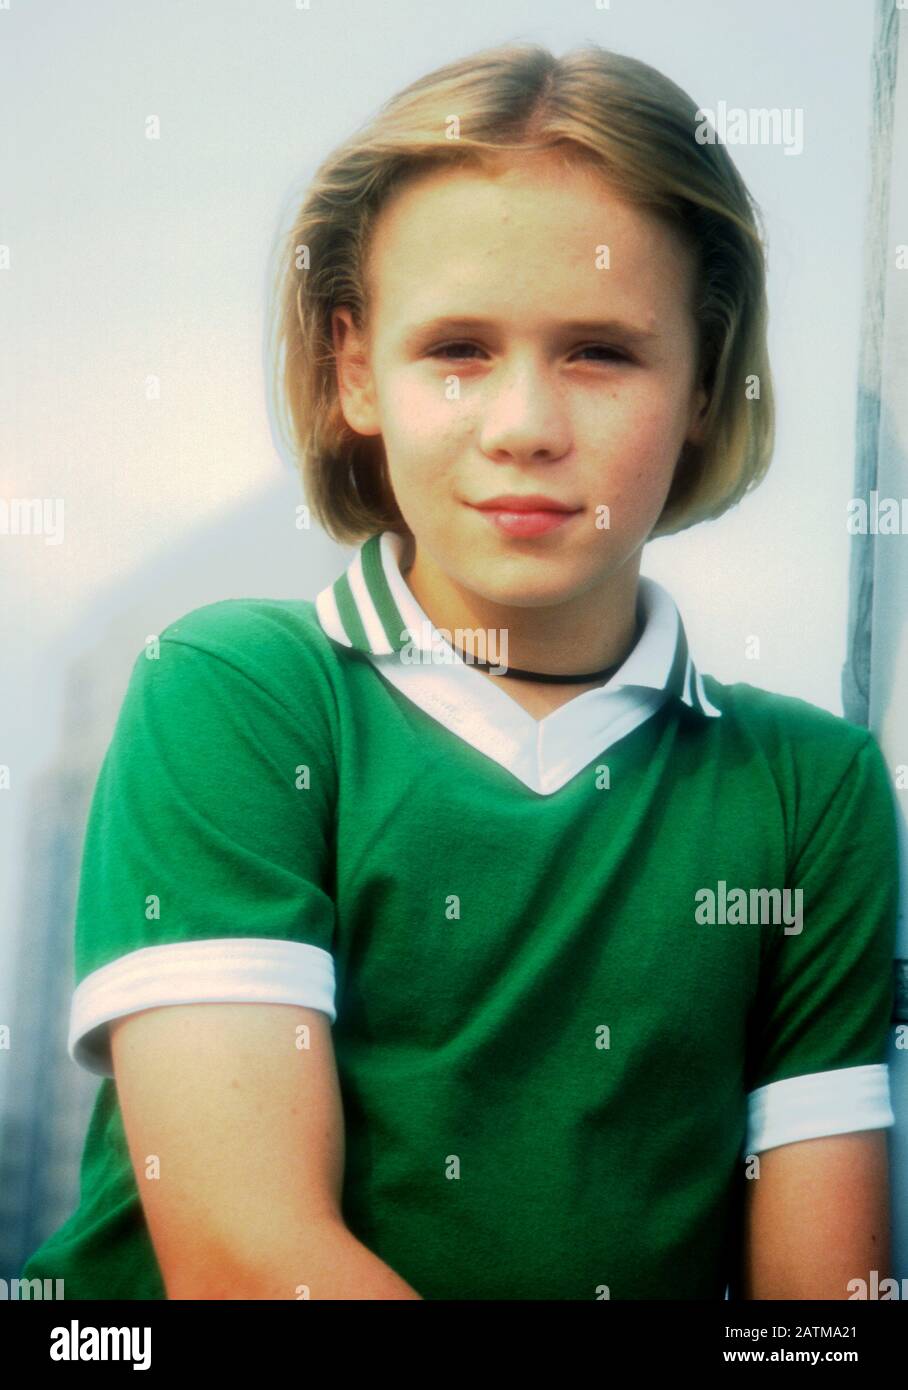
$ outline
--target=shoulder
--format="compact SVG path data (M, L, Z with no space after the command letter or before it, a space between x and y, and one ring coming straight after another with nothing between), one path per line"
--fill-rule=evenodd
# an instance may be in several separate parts
M161 642L184 644L225 659L231 658L241 662L252 658L263 648L271 656L291 655L304 660L315 659L329 644L319 624L314 603L310 601L267 598L230 598L209 603L190 610L167 625L160 633Z
M745 682L723 684L711 676L703 676L704 687L711 701L722 710L722 723L731 736L752 741L760 746L767 756L795 758L802 760L822 755L836 763L848 763L869 746L876 747L876 741L871 731L802 698L770 691Z
M305 732L324 749L339 741L336 658L309 601L260 598L223 599L191 609L146 639L133 662L115 731L117 748L126 751L140 739L157 738L164 728L172 742L182 738L188 755L196 747L204 758L217 748L257 739L261 745L299 740Z
M804 831L816 825L833 803L841 811L876 813L887 827L892 815L893 783L874 732L799 697L772 692L745 682L725 685L706 675L703 684L709 698L722 710L722 718L717 720L727 762L747 768L757 765L773 779L780 801L789 809L787 819Z
M325 692L329 684L333 659L330 642L322 630L312 601L265 598L232 598L212 602L190 610L164 627L158 636L159 663L161 670L180 671L186 681L190 671L202 665L231 669L236 686L248 683L291 705ZM146 652L140 654L136 665L142 665Z

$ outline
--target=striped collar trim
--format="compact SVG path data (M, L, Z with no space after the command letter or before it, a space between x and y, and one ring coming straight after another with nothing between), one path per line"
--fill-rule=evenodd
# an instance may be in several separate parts
M392 655L407 647L427 650L422 634L435 628L406 585L400 567L406 541L394 531L376 533L361 544L343 575L320 592L315 601L316 614L326 635L337 643L376 657ZM689 651L685 630L678 609L667 590L651 578L640 576L639 589L645 619L643 632L628 658L602 689L612 690L625 686L641 686L668 692L702 715L717 717L723 712L709 700ZM453 663L467 664L451 649Z

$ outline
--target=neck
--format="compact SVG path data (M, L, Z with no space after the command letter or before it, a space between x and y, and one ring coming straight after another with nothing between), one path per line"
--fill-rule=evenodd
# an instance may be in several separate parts
M530 606L518 606L496 602L466 587L440 569L409 539L401 559L401 571L412 594L435 627L451 632L480 629L491 635L487 647L491 651L492 633L506 634L506 649L499 640L496 649L506 651L506 665L539 674L573 676L621 664L639 637L637 620L640 550L603 582L559 603ZM460 638L453 644L463 650Z

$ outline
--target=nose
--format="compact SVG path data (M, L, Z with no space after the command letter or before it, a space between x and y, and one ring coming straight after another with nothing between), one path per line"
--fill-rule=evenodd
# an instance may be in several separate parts
M530 460L542 457L560 457L569 449L571 439L570 420L562 386L557 380L553 369L536 360L526 357L503 366L487 379L480 442L483 450L489 458Z

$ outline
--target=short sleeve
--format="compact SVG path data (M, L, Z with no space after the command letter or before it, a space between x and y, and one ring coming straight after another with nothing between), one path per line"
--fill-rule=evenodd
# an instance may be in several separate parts
M72 1001L68 1049L76 1063L102 1076L113 1075L107 1025L111 1019L159 1005L223 1001L276 1002L311 1006L335 1018L333 855L335 762L316 663L306 659L304 642L293 652L286 628L237 599L196 610L161 635L156 655L139 654L93 791L82 854L75 928L76 987Z
M899 885L897 814L891 781L875 738L867 733L832 791L824 800L789 868L790 926L777 925L763 963L759 995L748 1026L748 1118L744 1152L750 1154L796 1140L893 1125L886 1052L894 1000L894 955ZM824 769L819 765L805 774L816 786L822 785Z

